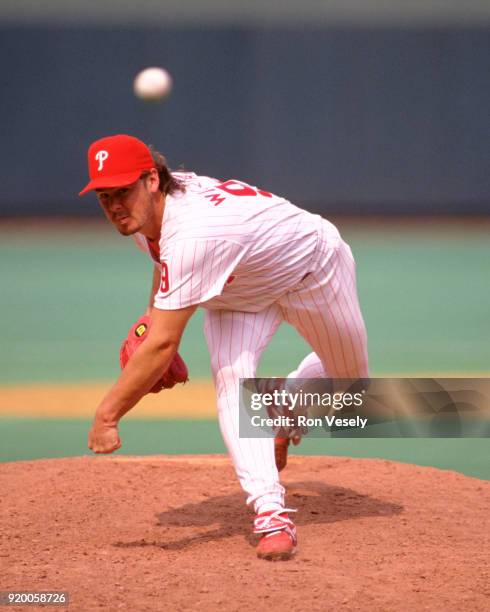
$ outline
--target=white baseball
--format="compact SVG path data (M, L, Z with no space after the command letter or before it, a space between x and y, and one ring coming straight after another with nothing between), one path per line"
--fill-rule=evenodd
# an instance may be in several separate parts
M166 97L170 94L172 87L172 78L169 73L165 69L157 67L149 67L138 73L134 81L134 92L136 96L146 101L159 101Z

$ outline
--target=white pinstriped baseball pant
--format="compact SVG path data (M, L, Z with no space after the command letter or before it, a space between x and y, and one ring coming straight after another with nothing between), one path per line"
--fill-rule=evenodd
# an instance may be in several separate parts
M205 333L211 357L211 362L216 391L220 428L241 484L248 496L247 503L253 503L256 512L266 505L284 505L284 489L281 485L275 463L273 439L239 438L239 379L255 377L259 359L280 324L285 321L296 328L313 350L289 376L297 378L313 378L317 377L350 378L368 377L367 336L357 296L354 260L349 246L340 239L333 241L326 231L320 235L312 269L300 284L289 290L281 299L259 312L253 313L222 310L207 310L205 318Z

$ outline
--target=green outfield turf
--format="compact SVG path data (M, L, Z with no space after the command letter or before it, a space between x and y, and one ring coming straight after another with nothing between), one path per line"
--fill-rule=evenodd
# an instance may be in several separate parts
M118 374L118 347L128 328L146 307L152 266L128 239L119 238L101 219L99 226L76 224L24 224L0 226L0 276L2 280L0 366L0 384L109 380ZM444 372L462 376L490 370L490 284L487 280L490 261L488 225L427 224L424 220L420 225L339 223L340 229L350 243L358 263L359 294L368 329L371 370L374 375ZM319 440L305 440L297 452L308 454L330 454L381 457L461 471L484 479L489 476L488 439L448 440L413 439ZM0 422L0 461L85 454L88 422L77 420L50 420L2 418ZM132 454L225 452L215 421L134 421L121 424L125 440L124 452ZM309 349L293 330L283 325L266 352L259 371L260 375L284 375L294 368ZM199 312L191 321L181 348L194 378L210 377L209 361L202 331L202 316Z
M303 439L300 446L291 448L291 454L312 455L325 455L380 458L457 471L477 478L490 480L490 469L488 439L477 438L447 439L412 438L408 439L313 439ZM4 419L0 420L0 462L44 458L76 456L91 454L86 447L87 434L90 424L89 420L75 419ZM124 446L117 454L144 455L214 454L226 452L216 421L207 420L137 421L123 421L119 427Z
M0 382L110 379L118 372L117 349L129 326L145 309L150 285L151 263L134 247L131 239L120 238L102 219L97 232L75 225L73 229L44 225L37 231L24 232L20 223L13 229L0 228L0 275L2 279L0 369ZM490 284L487 279L490 263L490 245L487 226L427 226L426 222L409 226L382 224L354 225L340 221L339 227L352 246L358 265L359 294L368 330L371 369L373 374L427 372L471 373L490 370ZM309 349L294 331L284 324L264 355L260 373L264 375L283 375L293 369ZM194 378L210 376L207 352L202 332L202 314L198 313L191 321L183 341L182 349Z

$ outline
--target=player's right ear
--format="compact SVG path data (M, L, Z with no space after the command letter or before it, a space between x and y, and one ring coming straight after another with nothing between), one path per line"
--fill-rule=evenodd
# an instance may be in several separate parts
M160 178L158 172L155 168L152 168L149 172L149 173L146 180L151 193L157 193L159 190L160 182Z

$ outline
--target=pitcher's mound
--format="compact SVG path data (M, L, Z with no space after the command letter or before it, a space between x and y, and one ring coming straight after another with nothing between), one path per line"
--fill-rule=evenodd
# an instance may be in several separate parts
M298 509L295 519L298 527L299 553L291 562L271 563L256 559L251 527L253 517L227 458L218 456L140 457L113 456L10 463L0 465L2 570L0 590L45 591L69 591L71 612L93 610L254 610L262 608L284 610L432 610L487 610L490 593L488 554L490 547L490 483L449 472L380 460L316 457L292 457L282 479L287 489L287 506Z

